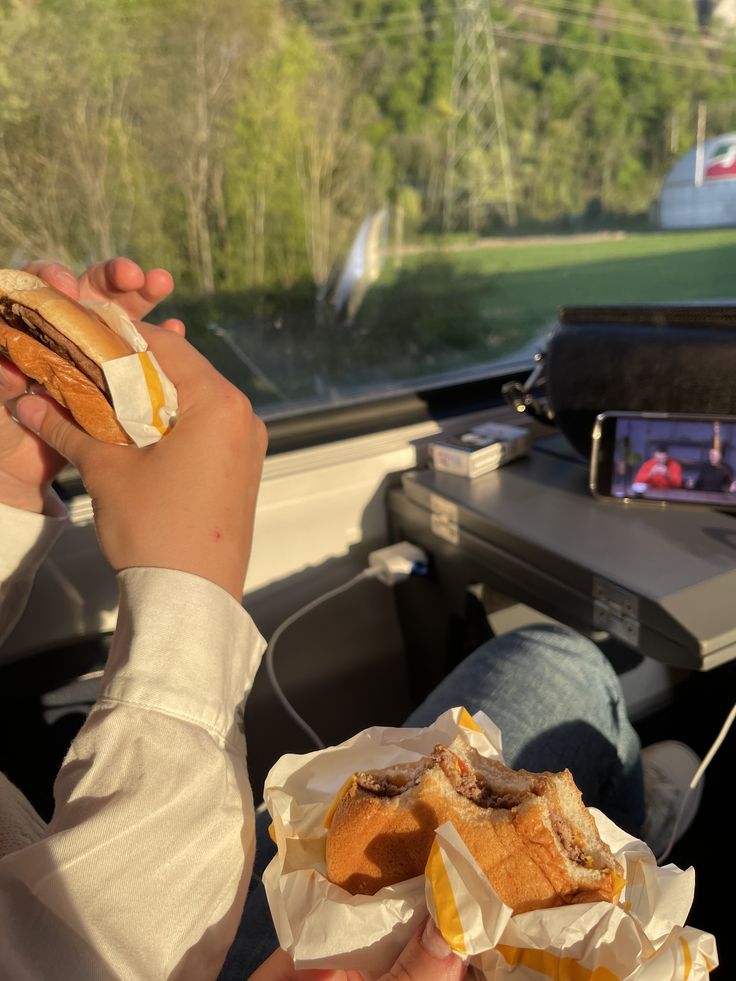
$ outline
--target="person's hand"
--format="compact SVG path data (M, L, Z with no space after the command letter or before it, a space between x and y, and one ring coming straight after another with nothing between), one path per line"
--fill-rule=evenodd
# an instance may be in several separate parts
M15 399L27 390L29 383L27 378L13 365L0 356L0 502L9 506L38 513L57 514L62 510L50 489L51 483L63 465L64 459L15 422L11 417L15 410Z
M459 981L467 974L467 967L451 950L430 918L415 935L387 974L383 975L380 981ZM272 955L250 977L249 981L363 981L363 975L358 971L318 970L295 971L291 958L282 949Z
M181 335L149 325L137 325L178 393L179 407L176 425L160 442L144 448L103 443L84 433L48 395L25 395L16 402L16 417L48 446L77 466L94 506L97 532L104 554L115 571L139 566L171 568L199 575L220 585L240 601L249 557L256 498L267 440L264 425L254 414L248 399L224 378Z
M93 264L77 279L65 265L51 260L38 260L27 265L24 270L39 276L51 285L75 299L83 300L112 300L132 318L138 320L143 319L173 291L174 283L171 274L164 269L156 268L145 271L136 263L123 256ZM179 333L184 333L184 324L179 320L170 318L159 325Z
M50 490L51 483L58 474L65 462L60 455L11 419L15 400L28 388L29 380L6 359L0 357L0 501L18 508L38 512L56 513L58 504ZM41 259L24 267L75 300L113 300L131 316L137 318L144 316L169 295L173 287L173 279L165 269L155 269L145 272L135 263L125 257L93 264L78 280L68 268L59 262ZM184 333L183 322L170 318L160 326L180 334Z

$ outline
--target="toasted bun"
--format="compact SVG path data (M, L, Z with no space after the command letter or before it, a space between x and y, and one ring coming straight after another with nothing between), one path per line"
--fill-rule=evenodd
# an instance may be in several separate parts
M19 270L5 269L0 271L0 315L13 327L15 318L35 314L49 327L61 334L96 365L133 353L131 346L90 310L52 287L36 276Z
M85 431L99 440L112 443L131 443L131 439L119 424L112 407L101 390L71 363L23 333L8 326L4 321L0 320L0 353L8 357L22 372L42 385L55 400L68 409L75 420Z
M332 813L326 846L327 878L354 894L373 894L383 887L424 873L437 826L451 821L499 896L516 913L573 903L615 900L622 883L622 870L599 834L569 771L555 774L511 770L496 761L486 760L471 749L463 750L463 758L440 746L430 758L385 770L356 774ZM388 789L389 796L375 791Z
M94 437L107 442L130 443L130 439L118 422L108 396L104 375L99 366L104 362L134 353L129 344L91 311L49 286L36 276L16 270L0 270L0 351L30 377L45 387L49 394L70 412L78 424Z

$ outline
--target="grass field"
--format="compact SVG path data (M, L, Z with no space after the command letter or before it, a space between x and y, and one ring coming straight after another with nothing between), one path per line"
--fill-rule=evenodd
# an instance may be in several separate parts
M368 296L359 321L373 333L383 334L388 323L408 338L420 360L433 349L454 355L451 361L508 356L552 325L561 306L605 303L664 302L736 298L736 229L687 232L557 238L546 241L485 243L447 250L422 251L389 261Z
M673 233L645 233L450 242L444 247L417 244L405 254L387 259L379 280L370 287L353 322L345 323L330 316L329 307L318 310L308 283L298 293L270 296L271 314L257 315L251 295L216 296L181 309L167 309L166 314L180 316L190 325L190 336L229 377L248 392L259 407L339 400L351 394L367 395L425 378L514 359L520 351L526 360L541 345L561 306L685 301L736 298L736 229ZM226 325L230 340L227 346L207 328L211 321Z

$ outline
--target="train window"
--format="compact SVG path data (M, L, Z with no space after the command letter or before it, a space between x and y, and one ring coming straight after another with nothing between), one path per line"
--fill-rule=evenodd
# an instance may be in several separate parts
M267 420L528 363L563 304L718 299L731 296L736 225L736 57L734 4L723 0L458 0L140 0L2 0L0 242L7 266L41 255L62 258L78 269L95 259L118 253L172 270L178 290L164 312L185 318L191 339L248 393Z

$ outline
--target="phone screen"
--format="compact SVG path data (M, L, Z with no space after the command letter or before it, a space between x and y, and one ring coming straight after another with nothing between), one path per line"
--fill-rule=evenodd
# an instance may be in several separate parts
M594 463L591 473L591 486L596 494L622 499L641 499L655 502L688 503L721 507L736 507L736 418L718 419L669 415L610 413L599 417L597 428L598 438L594 440Z

